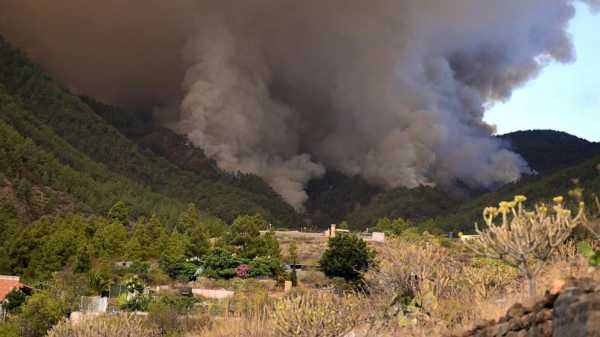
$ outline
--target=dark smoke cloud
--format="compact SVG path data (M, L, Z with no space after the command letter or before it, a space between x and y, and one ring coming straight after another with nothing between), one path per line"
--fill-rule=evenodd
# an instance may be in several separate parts
M149 105L171 101L180 91L180 83L185 71L184 65L181 61L181 49L193 29L196 11L194 1L182 0L110 0L102 1L80 0L0 0L0 32L28 53L35 61L40 63L56 77L76 92L93 95L106 101L130 105Z
M518 179L528 168L525 162L492 137L493 128L482 121L486 106L509 98L513 90L539 74L548 62L569 62L575 57L566 26L574 14L574 0L303 0L170 0L117 0L97 2L77 0L0 0L0 30L73 90L119 104L154 106L159 117L176 116L170 125L206 151L224 169L256 173L265 178L289 203L300 208L306 198L303 185L328 167L363 176L371 182L388 187L439 184L449 185L459 180L471 186L488 187ZM588 4L597 8L599 0L586 0Z

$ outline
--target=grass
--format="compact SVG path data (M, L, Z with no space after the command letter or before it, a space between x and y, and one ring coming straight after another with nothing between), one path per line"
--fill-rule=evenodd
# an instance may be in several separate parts
M103 337L107 336L122 337L160 337L158 329L149 327L144 318L133 316L135 315L104 315L85 319L80 322L66 321L61 322L50 330L47 337Z

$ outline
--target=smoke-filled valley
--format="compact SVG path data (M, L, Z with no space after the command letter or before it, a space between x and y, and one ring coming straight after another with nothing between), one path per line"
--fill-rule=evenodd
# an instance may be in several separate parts
M508 144L492 136L494 127L483 122L485 108L510 97L513 90L538 75L549 62L571 62L575 57L567 26L575 11L573 0L461 0L457 1L421 0L339 0L317 1L260 0L240 1L174 0L84 2L73 0L43 2L28 0L0 0L0 32L74 92L122 106L153 111L154 120L185 136L224 170L258 174L292 206L301 210L307 198L306 183L330 170L364 178L368 183L385 188L462 184L472 188L494 188L517 179L531 171L525 159L510 150Z

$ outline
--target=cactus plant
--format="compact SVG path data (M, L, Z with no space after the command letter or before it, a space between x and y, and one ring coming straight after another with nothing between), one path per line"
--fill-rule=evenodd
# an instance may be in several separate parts
M580 203L578 212L574 215L564 207L564 199L561 195L553 199L554 205L550 207L542 204L535 207L533 211L526 209L523 204L528 199L524 196L516 196L512 202L501 202L498 208L489 207L484 210L483 215L487 228L481 231L476 223L477 236L469 240L465 240L465 244L478 255L501 260L514 267L527 279L530 295L535 295L535 278L546 262L560 245L569 237L576 226L581 223L584 216L584 204Z

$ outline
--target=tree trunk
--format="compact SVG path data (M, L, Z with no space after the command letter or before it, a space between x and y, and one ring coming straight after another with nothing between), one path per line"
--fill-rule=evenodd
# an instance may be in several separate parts
M532 297L536 295L536 280L535 276L531 275L527 275L528 288L529 292L529 296Z

